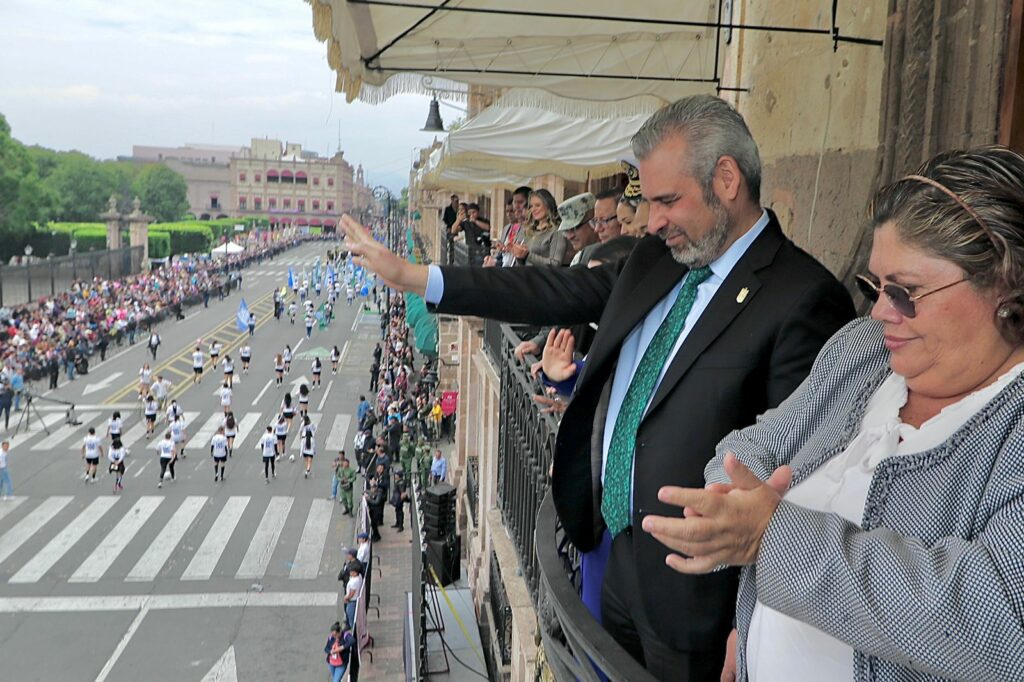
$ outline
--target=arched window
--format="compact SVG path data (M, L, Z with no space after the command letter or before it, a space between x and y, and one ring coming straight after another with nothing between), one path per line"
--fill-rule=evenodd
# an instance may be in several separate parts
M266 173L268 183L278 183L280 180L280 176L278 171L274 169L268 169Z

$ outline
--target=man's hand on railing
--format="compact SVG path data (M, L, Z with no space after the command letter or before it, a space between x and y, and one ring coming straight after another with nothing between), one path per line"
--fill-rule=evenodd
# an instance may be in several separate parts
M573 359L575 341L571 330L567 329L558 330L553 327L549 332L542 356L541 364L544 373L551 382L564 382L576 374L577 367Z
M548 389L547 395L537 395L533 396L533 400L541 407L540 412L543 414L562 414L566 411L567 403L552 389Z
M531 340L529 340L520 342L514 349L514 355L519 362L525 362L525 355L536 355L540 350L539 345Z
M422 296L425 292L428 278L428 266L410 263L394 254L383 244L375 240L368 230L347 214L342 216L341 227L345 235L344 248L355 256L354 260L358 265L368 268L382 278L385 284L400 291L411 291Z

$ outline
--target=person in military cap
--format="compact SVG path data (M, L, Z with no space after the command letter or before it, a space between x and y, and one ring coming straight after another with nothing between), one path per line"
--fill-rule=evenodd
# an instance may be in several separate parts
M638 169L632 162L623 160L621 163L628 179L628 183L619 201L616 212L623 236L641 238L645 236L649 215L649 204L642 196L640 186Z
M335 462L335 481L332 492L334 493L330 499L338 499L339 503L343 505L345 514L351 516L353 508L353 492L354 484L357 474L356 470L352 468L346 456L344 450L341 450Z
M402 470L407 472L412 471L412 462L415 455L415 444L407 422L404 428L399 447L399 459Z
M429 480L429 475L432 458L432 454L429 444L426 439L420 438L416 448L417 470L419 482L421 487L427 487Z
M575 255L571 261L570 266L587 263L585 256L599 240L590 222L592 218L596 202L596 198L594 194L588 192L571 197L563 202L557 207L562 220L558 229L569 242L575 251Z

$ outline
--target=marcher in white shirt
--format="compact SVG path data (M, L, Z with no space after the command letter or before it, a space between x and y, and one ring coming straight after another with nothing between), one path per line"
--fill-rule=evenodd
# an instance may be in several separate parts
M224 480L224 472L228 455L228 440L226 436L224 426L218 428L216 434L212 437L210 446L211 450L211 455L214 461L215 482Z
M115 480L113 492L116 493L123 490L123 478L126 468L125 460L128 454L128 450L123 445L120 438L115 438L108 453L109 466L108 471L115 474Z
M264 468L265 480L268 485L271 474L276 478L276 466L275 461L277 450L278 439L273 432L273 427L268 425L265 432L258 442L256 448L261 450Z
M193 370L193 384L201 383L202 374L205 362L201 348L197 346L192 354Z
M96 479L96 471L99 459L103 454L103 449L100 438L95 434L95 428L90 427L81 448L82 456L86 463L85 472L83 477L86 483L95 483Z
M158 488L162 488L163 482L165 475L169 472L171 480L175 480L174 464L176 460L176 447L171 432L168 430L161 441L159 441L156 447L159 456L160 470L160 476L158 484Z
M231 411L231 406L233 394L233 390L227 381L225 381L220 390L220 402L223 412L226 414Z

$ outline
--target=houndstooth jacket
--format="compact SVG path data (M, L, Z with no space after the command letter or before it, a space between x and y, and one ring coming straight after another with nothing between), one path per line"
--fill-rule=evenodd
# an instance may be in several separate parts
M856 681L1024 680L1024 374L1012 382L940 446L917 454L887 458L875 470L860 527L834 514L809 510L783 500L764 534L757 562L742 571L737 603L737 680L746 681L746 639L756 601L807 623L852 646ZM755 425L733 432L723 440L705 471L707 482L729 482L722 465L725 452L732 451L763 480L784 463L793 466L794 486L847 447L859 430L868 400L890 373L881 324L863 317L846 325L823 347L807 379L783 404L761 416Z

